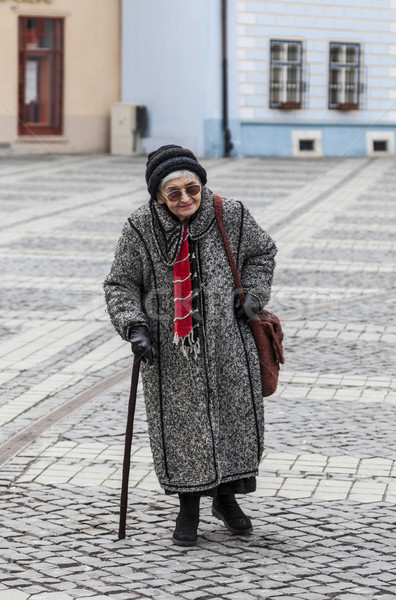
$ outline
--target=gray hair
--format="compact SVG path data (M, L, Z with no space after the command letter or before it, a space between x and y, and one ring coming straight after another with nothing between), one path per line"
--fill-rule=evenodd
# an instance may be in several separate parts
M181 177L186 177L190 179L192 179L199 178L197 174L187 170L178 170L180 171L175 171L170 173L165 177L162 179L158 187L159 192L169 181Z

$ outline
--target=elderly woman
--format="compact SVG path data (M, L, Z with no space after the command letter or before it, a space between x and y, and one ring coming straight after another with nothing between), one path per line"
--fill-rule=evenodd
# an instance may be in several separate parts
M167 145L148 155L146 177L150 200L132 214L126 223L117 247L111 271L104 284L108 313L117 332L131 344L133 353L142 360L142 377L150 440L156 474L166 493L178 493L180 508L172 540L178 545L196 545L200 497L205 494L213 498L212 512L233 534L246 534L252 532L252 523L237 503L235 495L254 491L263 446L264 416L258 355L248 323L269 300L276 250L274 242L258 225L241 202L223 199L223 221L247 297L242 307L236 297L234 280L214 211L213 194L206 185L206 172L192 152L179 146Z

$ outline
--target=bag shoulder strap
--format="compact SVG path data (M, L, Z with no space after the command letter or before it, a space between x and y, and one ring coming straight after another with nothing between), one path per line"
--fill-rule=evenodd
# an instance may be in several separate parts
M234 279L237 290L238 295L240 299L242 305L244 301L245 296L239 274L235 259L232 253L224 226L223 219L223 202L221 197L217 195L214 195L214 205L215 213L218 224L223 240Z

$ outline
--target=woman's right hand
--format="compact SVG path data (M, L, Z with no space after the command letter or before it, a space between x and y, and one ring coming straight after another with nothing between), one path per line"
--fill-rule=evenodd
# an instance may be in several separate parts
M131 343L132 352L136 357L144 362L148 362L149 366L153 364L153 360L158 357L158 352L153 343L148 328L144 325L135 325L130 328L129 335L129 339Z

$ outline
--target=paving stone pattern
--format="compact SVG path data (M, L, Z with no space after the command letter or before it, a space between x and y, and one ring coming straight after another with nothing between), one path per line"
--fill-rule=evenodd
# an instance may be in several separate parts
M247 537L233 536L211 514L210 499L203 499L197 548L176 548L170 540L177 511L177 496L164 496L153 471L142 392L139 388L131 462L127 540L117 541L119 497L129 382L127 378L51 426L0 468L0 600L147 599L206 599L383 600L396 598L395 515L396 493L396 457L394 427L396 412L396 378L394 350L396 340L395 279L395 160L365 159L249 159L205 160L210 187L218 193L244 200L256 218L276 239L279 249L271 308L283 317L286 359L276 395L266 399L266 445L256 492L241 499L241 503L254 522L254 533ZM144 158L97 156L10 157L1 159L0 222L0 260L2 271L0 306L0 386L0 444L13 443L11 437L86 389L131 364L130 347L117 338L105 313L101 283L108 271L119 232L129 212L147 200L144 182Z

